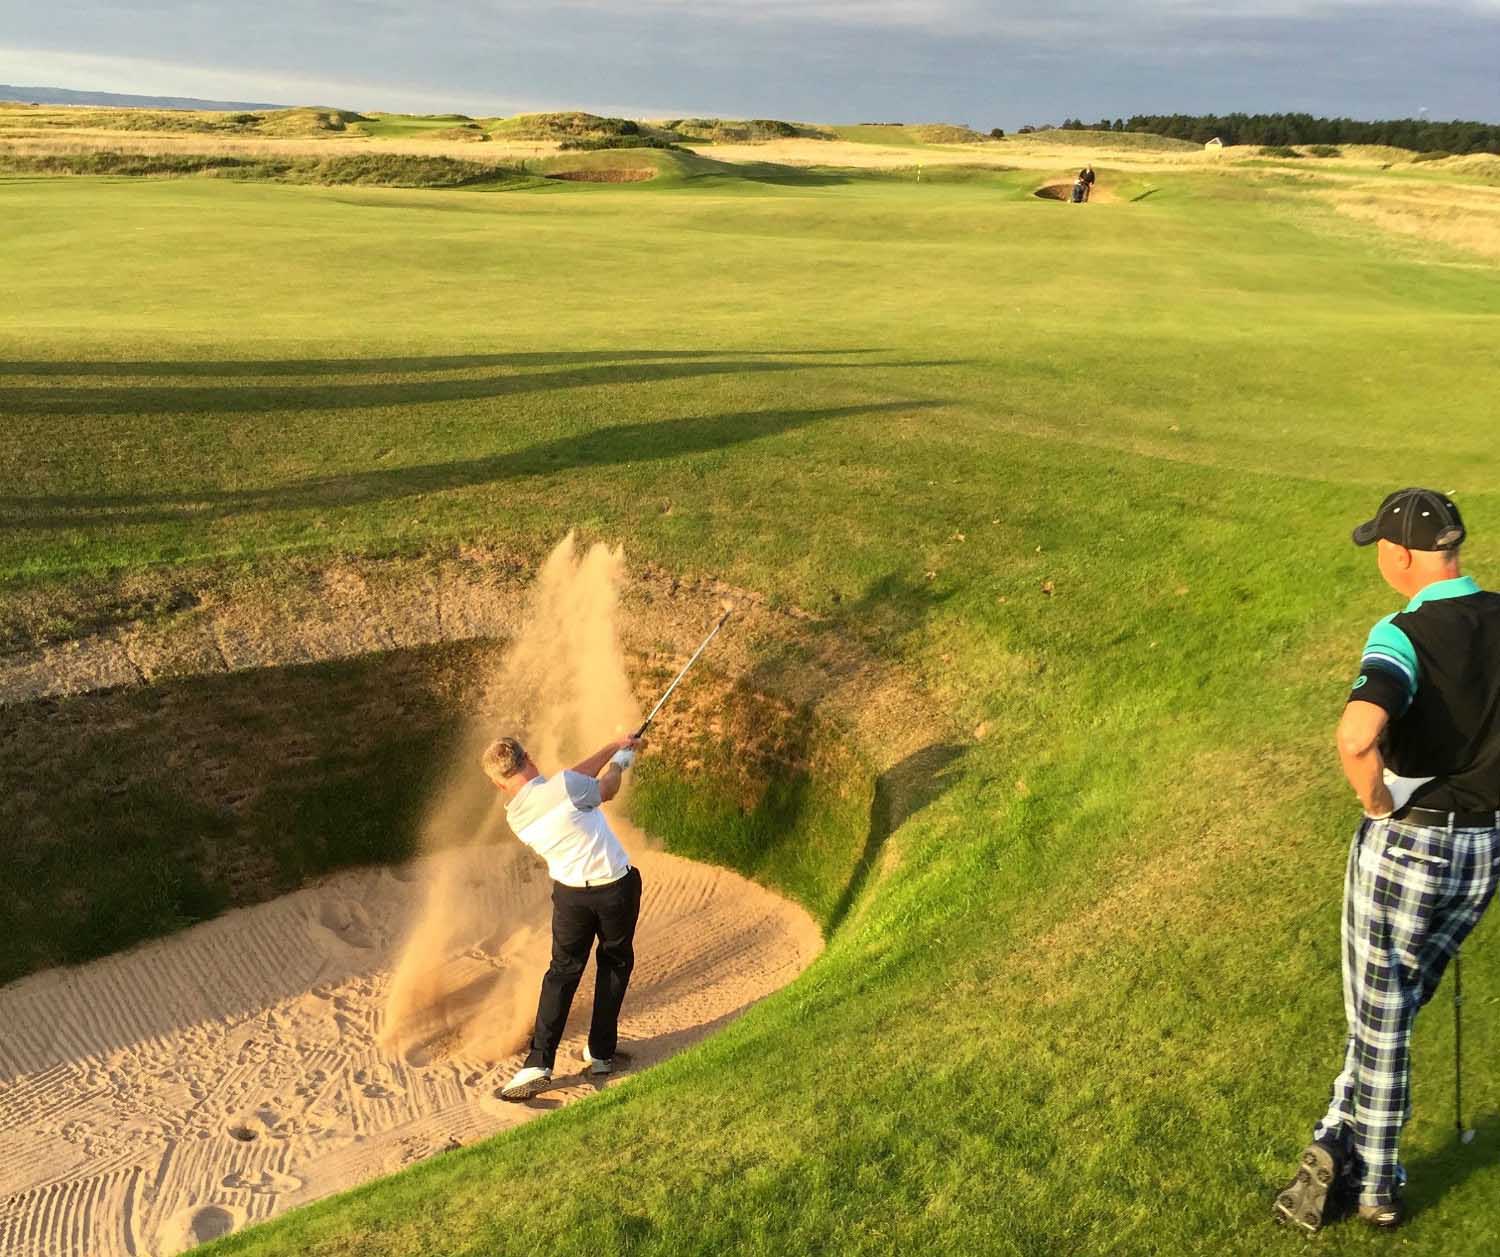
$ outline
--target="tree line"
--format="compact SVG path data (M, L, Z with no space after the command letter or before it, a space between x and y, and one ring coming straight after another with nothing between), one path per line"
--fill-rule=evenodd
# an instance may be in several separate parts
M1252 114L1234 113L1223 115L1134 115L1128 118L1102 119L1094 123L1068 118L1059 129L1145 132L1202 143L1218 137L1225 145L1375 144L1423 152L1441 151L1457 155L1482 152L1500 154L1500 124L1458 120L1444 122L1411 118L1374 121L1318 117L1303 113ZM1045 127L1022 127L1021 132L1050 129Z

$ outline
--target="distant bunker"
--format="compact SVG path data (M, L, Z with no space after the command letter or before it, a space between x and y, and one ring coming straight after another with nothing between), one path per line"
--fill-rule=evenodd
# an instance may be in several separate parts
M565 181L616 184L648 181L657 175L656 169L648 168L610 168L565 170L549 172L546 178Z

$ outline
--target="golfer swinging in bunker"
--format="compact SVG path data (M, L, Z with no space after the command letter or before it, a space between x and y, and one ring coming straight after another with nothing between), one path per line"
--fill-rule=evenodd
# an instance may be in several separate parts
M618 793L623 771L631 766L642 740L634 735L610 743L571 768L545 778L517 738L504 736L487 746L481 761L489 780L508 797L506 817L516 837L546 860L552 880L552 961L543 979L531 1048L522 1068L499 1093L506 1100L523 1101L550 1087L558 1046L594 941L598 939L595 997L588 1041L581 1056L593 1077L611 1074L616 1051L618 1018L634 963L633 943L641 902L641 879L600 808Z

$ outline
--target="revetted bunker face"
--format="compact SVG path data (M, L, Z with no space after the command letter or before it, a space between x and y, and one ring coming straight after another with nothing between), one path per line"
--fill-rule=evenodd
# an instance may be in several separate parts
M652 168L601 168L599 169L581 169L549 172L546 177L550 179L575 182L618 184L648 181L656 177L657 171Z

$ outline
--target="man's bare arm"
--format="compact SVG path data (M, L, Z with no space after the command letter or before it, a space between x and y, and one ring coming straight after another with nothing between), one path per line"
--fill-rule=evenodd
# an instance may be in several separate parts
M1389 721L1389 715L1384 708L1376 704L1355 700L1346 705L1337 730L1337 745L1344 773L1367 815L1377 817L1389 815L1394 808L1394 802L1383 780L1383 757L1379 748L1379 740Z
M638 749L643 740L630 736L610 742L572 767L572 771L591 777L598 777L612 756L618 751L624 749Z
M618 794L622 781L622 773L618 766L611 763L607 765L599 777L599 786L601 802L609 802Z
M643 740L630 735L610 743L574 766L572 771L589 776L598 776L601 800L606 803L617 795L621 784L621 769L609 761L619 750L636 750L643 744Z

